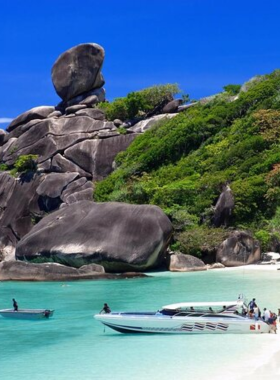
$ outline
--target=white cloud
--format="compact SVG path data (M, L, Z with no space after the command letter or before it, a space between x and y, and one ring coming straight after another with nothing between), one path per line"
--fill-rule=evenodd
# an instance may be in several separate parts
M1 118L0 116L0 124L3 123L10 123L13 119L14 118L9 118L3 117Z

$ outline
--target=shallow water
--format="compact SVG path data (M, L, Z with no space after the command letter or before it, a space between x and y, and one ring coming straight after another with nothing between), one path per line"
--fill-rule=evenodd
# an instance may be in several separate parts
M6 282L0 283L0 308L10 308L12 297L17 300L20 308L55 308L54 317L48 320L36 321L11 320L0 317L0 379L11 380L47 380L132 379L136 380L149 379L204 379L206 374L208 379L236 379L239 373L245 375L253 371L267 355L272 355L279 348L274 335L270 334L258 335L157 335L139 334L125 335L106 328L93 318L93 314L99 312L104 302L108 303L112 310L156 310L166 304L187 301L234 301L241 292L251 299L255 297L260 308L267 307L276 311L280 305L280 298L277 290L280 283L280 271L254 271L238 269L240 270L214 270L205 272L183 273L154 273L153 277L122 280L108 280L59 283L40 283Z

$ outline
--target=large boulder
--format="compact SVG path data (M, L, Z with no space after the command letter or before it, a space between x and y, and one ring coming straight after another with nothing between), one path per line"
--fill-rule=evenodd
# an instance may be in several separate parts
M70 173L51 173L47 174L33 173L22 174L20 178L16 179L5 172L0 172L0 261L9 257L13 254L16 241L22 238L25 234L29 232L35 223L42 218L47 213L56 210L63 203L72 203L76 200L90 200L93 196L93 184L84 177L80 178L79 174L74 172Z
M196 271L200 271L207 270L207 268L203 261L191 255L188 255L179 253L177 254L171 254L170 259L169 270L173 272L183 272Z
M234 197L231 189L229 185L225 185L222 192L219 197L217 202L214 208L213 223L216 227L220 227L221 225L228 226L232 213L234 206Z
M84 266L78 269L66 266L56 263L48 263L38 264L30 263L19 261L5 261L0 264L0 281L9 281L13 280L20 281L66 281L84 279L91 279L97 276L101 275L105 273L103 266L93 264Z
M216 261L221 263L227 267L232 267L251 264L257 263L261 257L261 252L259 243L250 235L246 232L242 231L233 231L230 235L226 240L222 242L217 251L216 257Z
M79 173L81 177L85 177L92 178L91 174L85 171L77 165L75 164L58 153L53 158L51 162L50 170L54 171L55 172L75 172ZM42 165L38 166L41 167L41 166Z
M0 173L0 227L10 229L17 239L19 239L27 233L32 228L35 216L43 216L38 203L38 194L35 192L43 177L31 174L21 176L21 178L16 179L6 173Z
M181 99L175 99L166 104L163 108L162 113L165 114L178 112L178 107L182 105L183 104L183 100Z
M105 100L105 89L101 87L102 88L96 88L92 90L83 93L74 97L67 101L63 101L61 104L62 108L78 104L91 105L95 104L99 102L104 102Z
M47 263L37 264L18 261L14 261L12 262L4 262L0 263L0 281L62 281L85 280L114 279L123 279L143 277L148 277L146 274L133 272L127 272L119 274L115 274L105 273L104 269L102 266L94 264L85 265L80 268L75 268L66 266L56 263ZM65 283L60 286L67 286Z
M68 187L72 185L73 181L79 177L78 173L72 172L74 173L51 173L44 176L44 178L40 184L36 189L36 193L39 195L38 202L41 210L46 212L50 212L57 209L63 201L62 198L62 194ZM83 181L86 181L85 177Z
M65 101L66 101L78 95L96 88L102 87L104 83L104 80L100 72L103 62L105 53L103 48L99 45L94 43L87 43L85 44L81 44L68 50L59 56L52 68L52 78L53 84L58 95Z
M17 241L16 237L13 233L10 228L0 227L0 262L2 261L6 261L15 260L15 249Z
M156 267L161 262L172 233L172 224L159 207L147 205L134 205L111 202L107 203L96 203L88 201L82 201L66 206L42 219L18 244L16 250L16 259L40 262L47 262L52 261L76 267L92 263L102 265L108 272L143 271Z
M65 150L64 157L72 162L81 168L86 172L91 173L93 180L100 180L104 178L113 171L113 163L116 155L121 151L125 150L135 138L137 134L130 134L126 135L121 135L115 136L105 139L91 139L80 142Z
M0 146L4 143L6 135L7 134L6 131L5 131L1 129L0 130Z
M16 128L20 125L25 124L32 120L36 119L36 120L40 119L44 119L48 117L48 115L52 113L55 109L53 106L38 106L40 107L35 107L21 114L12 121L7 128L7 131L10 132Z

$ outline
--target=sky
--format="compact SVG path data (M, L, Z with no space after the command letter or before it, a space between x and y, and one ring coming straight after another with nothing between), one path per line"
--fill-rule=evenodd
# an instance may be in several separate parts
M226 84L241 84L256 75L269 73L280 67L280 1L224 0L115 0L39 0L18 0L10 1L0 0L0 129L4 129L13 118L34 107L45 105L56 105L61 101L54 89L51 78L51 69L59 55L78 44L91 42L100 44L105 50L105 58L102 70L105 80L106 97L110 101L117 97L124 97L130 92L158 84L177 83L185 94L189 94L192 100L218 93Z

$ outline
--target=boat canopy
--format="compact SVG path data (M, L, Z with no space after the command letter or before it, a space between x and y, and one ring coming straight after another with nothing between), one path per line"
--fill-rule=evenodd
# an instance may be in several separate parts
M229 301L223 302L186 302L173 304L167 305L162 307L162 309L169 310L183 310L188 308L211 307L219 307L223 308L224 306L228 308L229 307L240 306L244 305L242 300L236 300L238 301L234 301L230 302Z

